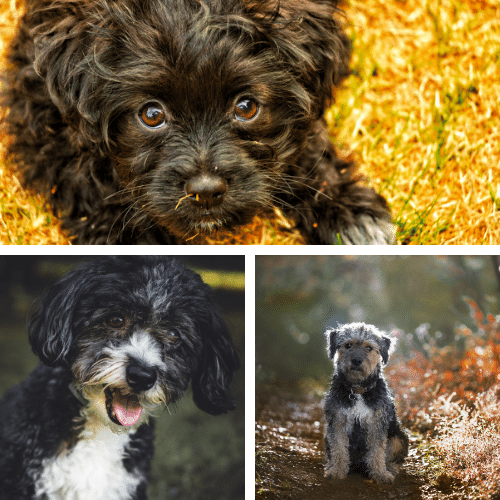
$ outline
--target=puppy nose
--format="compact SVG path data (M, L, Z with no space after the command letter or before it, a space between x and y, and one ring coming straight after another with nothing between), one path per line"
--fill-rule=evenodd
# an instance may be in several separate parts
M351 359L351 364L355 367L357 367L361 365L363 360L362 358L354 357L352 358Z
M147 390L151 388L154 384L156 382L157 376L156 370L145 366L140 364L129 364L126 369L126 373L127 381L130 386L133 390L138 392Z
M224 196L227 190L227 184L226 180L216 175L203 173L189 180L186 184L186 191L187 195L190 195L189 199L192 204L198 207L208 209L221 204Z

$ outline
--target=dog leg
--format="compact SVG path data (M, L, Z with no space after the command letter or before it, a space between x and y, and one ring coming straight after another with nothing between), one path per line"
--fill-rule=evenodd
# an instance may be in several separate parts
M407 456L408 452L408 437L403 431L400 435L389 438L386 450L386 462L388 470L395 475L399 472L406 456Z
M366 459L368 465L370 477L378 483L393 483L395 479L395 473L391 473L386 466L386 448L387 442L384 440L379 440L379 442L374 445L367 454Z
M395 240L395 227L392 223L386 200L372 189L363 185L361 177L355 173L355 163L339 159L328 137L324 123L321 119L309 141L307 148L298 161L298 171L292 173L303 181L292 188L296 197L293 202L297 208L298 215L297 224L312 244L335 244L340 236L342 244L393 244Z
M373 418L369 423L367 430L367 445L368 451L366 457L370 477L378 483L392 483L396 476L387 469L387 459L388 439L383 436L387 436L387 430L386 426L382 424L383 411L380 409L374 413Z
M346 419L337 414L329 418L325 439L327 450L327 462L325 466L325 477L336 480L340 480L345 478L349 471L349 443Z

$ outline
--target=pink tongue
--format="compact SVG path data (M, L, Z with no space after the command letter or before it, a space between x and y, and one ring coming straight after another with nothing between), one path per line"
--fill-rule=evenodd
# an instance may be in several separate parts
M142 412L142 408L139 404L135 404L129 400L124 400L125 405L124 405L117 401L114 402L114 410L116 417L120 423L124 426L131 426L138 422Z

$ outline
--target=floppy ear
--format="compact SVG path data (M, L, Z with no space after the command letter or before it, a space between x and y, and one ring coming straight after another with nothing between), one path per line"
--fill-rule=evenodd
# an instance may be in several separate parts
M116 52L117 42L112 39L118 35L110 26L114 23L121 28L121 43L129 45L124 47L124 53L134 54L132 37L127 38L128 31L123 27L142 17L136 13L142 8L142 0L126 2L101 2L97 0L76 1L56 0L52 2L45 2L44 8L33 15L42 17L40 21L32 21L28 27L32 29L35 48L34 67L36 74L42 77L52 102L56 105L63 119L75 132L79 145L101 153L107 153L110 143L109 126L118 108L122 109L125 98L118 92L120 76L114 74L113 64L119 57ZM59 22L52 21L60 18Z
M325 332L324 334L327 341L327 351L329 358L333 361L334 355L335 357L336 348L337 336L338 332L337 329L332 328L328 328Z
M233 377L234 371L239 368L239 360L228 330L224 322L216 310L212 307L205 321L198 323L197 327L203 338L204 344L200 364L192 379L193 398L196 405L201 409L213 415L224 413L235 408L235 403L229 392L230 387Z
M322 115L325 109L333 99L333 89L339 85L343 79L350 74L349 65L351 54L351 42L343 30L339 18L340 10L337 6L338 0L246 0L245 5L256 24L260 26L280 58L284 58L289 72L297 77L307 89L315 105L314 111L318 117Z
M83 289L80 284L82 278L81 270L78 269L67 274L51 288L41 301L30 319L28 331L31 345L33 350L43 363L50 366L66 365L66 358L73 342L73 335L72 326L74 309Z
M380 340L380 353L384 364L387 364L389 359L390 354L394 351L396 343L396 339L383 334Z

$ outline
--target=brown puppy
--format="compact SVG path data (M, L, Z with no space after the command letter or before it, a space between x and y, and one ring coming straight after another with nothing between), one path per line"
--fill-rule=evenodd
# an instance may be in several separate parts
M334 89L349 74L350 42L342 29L336 0L26 0L26 11L9 51L3 105L8 108L5 131L13 136L7 153L25 185L43 191L77 244L131 243L178 244L196 236L233 228L251 221L254 215L278 205L294 219L309 243L381 244L393 243L394 229L385 199L359 182L353 163L340 159L330 141L322 115L332 99Z

